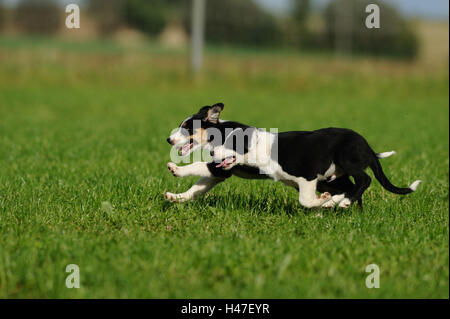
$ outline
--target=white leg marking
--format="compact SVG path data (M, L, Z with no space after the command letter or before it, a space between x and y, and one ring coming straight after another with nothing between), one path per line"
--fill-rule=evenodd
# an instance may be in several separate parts
M224 178L210 177L203 177L187 191L183 193L176 194L168 192L164 193L166 201L177 202L183 202L189 200L194 199L203 194L207 192L216 185L221 182L225 180Z
M340 195L336 195L332 196L331 200L328 201L322 205L322 207L327 208L331 208L338 204L344 199L345 195L346 194L338 194Z
M327 201L326 203L322 204L322 207L325 208L332 208L334 207L336 203L332 200Z
M212 177L212 175L207 166L208 162L196 162L192 164L184 166L178 166L174 163L170 162L167 165L167 167L172 174L177 177L194 176Z
M299 185L299 200L300 204L308 208L316 207L320 206L331 199L331 193L326 192L317 197L316 194L317 179L310 181L305 180L304 178L300 178L298 183Z
M344 208L348 208L351 204L351 202L349 198L345 198L339 203L339 207Z

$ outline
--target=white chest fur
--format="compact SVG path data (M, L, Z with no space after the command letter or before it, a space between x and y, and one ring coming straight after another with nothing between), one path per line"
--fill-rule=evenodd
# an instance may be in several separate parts
M285 172L278 162L278 153L277 144L278 135L273 133L257 130L254 134L250 150L245 159L247 163L258 168L262 174L264 174L276 181L291 181L295 182L297 178Z
M276 134L258 130L255 131L249 153L245 157L245 161L250 165L258 168L262 174L264 174L276 181L286 181L296 182L303 177L296 177L284 171L278 161L278 156L277 141L278 135ZM339 171L334 163L331 163L330 167L326 170L324 174L317 174L317 180L325 180L331 177L334 179Z

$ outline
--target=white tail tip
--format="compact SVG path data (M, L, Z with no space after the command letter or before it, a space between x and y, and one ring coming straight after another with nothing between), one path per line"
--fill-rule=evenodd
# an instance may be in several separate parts
M377 154L377 157L380 158L386 158L391 156L397 153L395 151L391 151L389 152L385 152Z
M418 186L422 181L421 180L417 180L413 182L409 187L412 191L416 191L416 190Z

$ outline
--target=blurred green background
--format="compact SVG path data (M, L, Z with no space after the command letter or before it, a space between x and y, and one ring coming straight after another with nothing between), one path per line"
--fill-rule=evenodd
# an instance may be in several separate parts
M191 1L176 0L158 1L75 1L81 7L81 28L68 30L65 25L64 1L0 1L0 297L21 298L231 298L235 297L298 298L448 298L449 266L449 236L448 13L435 17L418 5L414 14L405 10L404 1L380 1L381 29L365 29L363 8L370 1L291 1L281 10L270 1L206 0L204 60L201 70L194 73L190 65ZM310 130L331 126L351 128L364 135L376 152L396 150L399 154L382 162L383 168L395 185L404 186L418 178L424 181L417 192L404 198L386 192L375 180L365 195L365 211L352 208L346 211L306 210L298 204L298 193L275 182L232 179L213 189L209 195L190 203L172 204L164 202L164 191L183 192L195 182L195 178L175 179L166 169L170 149L165 140L173 128L203 105L224 102L223 117L259 127L283 130ZM381 289L365 288L365 265L376 262L381 268ZM81 289L65 288L65 266L72 263L80 265Z

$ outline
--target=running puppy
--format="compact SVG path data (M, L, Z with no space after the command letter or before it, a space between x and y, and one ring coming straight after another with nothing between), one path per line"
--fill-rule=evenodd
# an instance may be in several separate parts
M268 178L282 182L299 190L299 203L307 208L318 207L332 207L336 205L346 208L356 201L362 206L362 195L371 183L371 178L364 172L368 166L372 169L376 178L385 189L396 194L407 194L416 190L421 180L414 181L408 188L399 188L393 185L384 174L378 158L384 158L392 155L396 152L375 153L362 136L351 130L339 128L327 128L314 131L297 131L278 133L271 133L236 122L219 120L219 116L224 107L221 102L211 106L205 106L197 113L184 120L179 127L167 140L169 144L177 146L180 154L185 157L195 150L201 148L210 150L213 162L197 162L184 166L168 163L168 168L174 176L180 177L189 176L201 176L202 178L187 191L179 194L165 192L165 200L180 202L193 199L205 193L217 184L234 175L244 178L259 179ZM354 179L355 183L350 180L351 175Z

